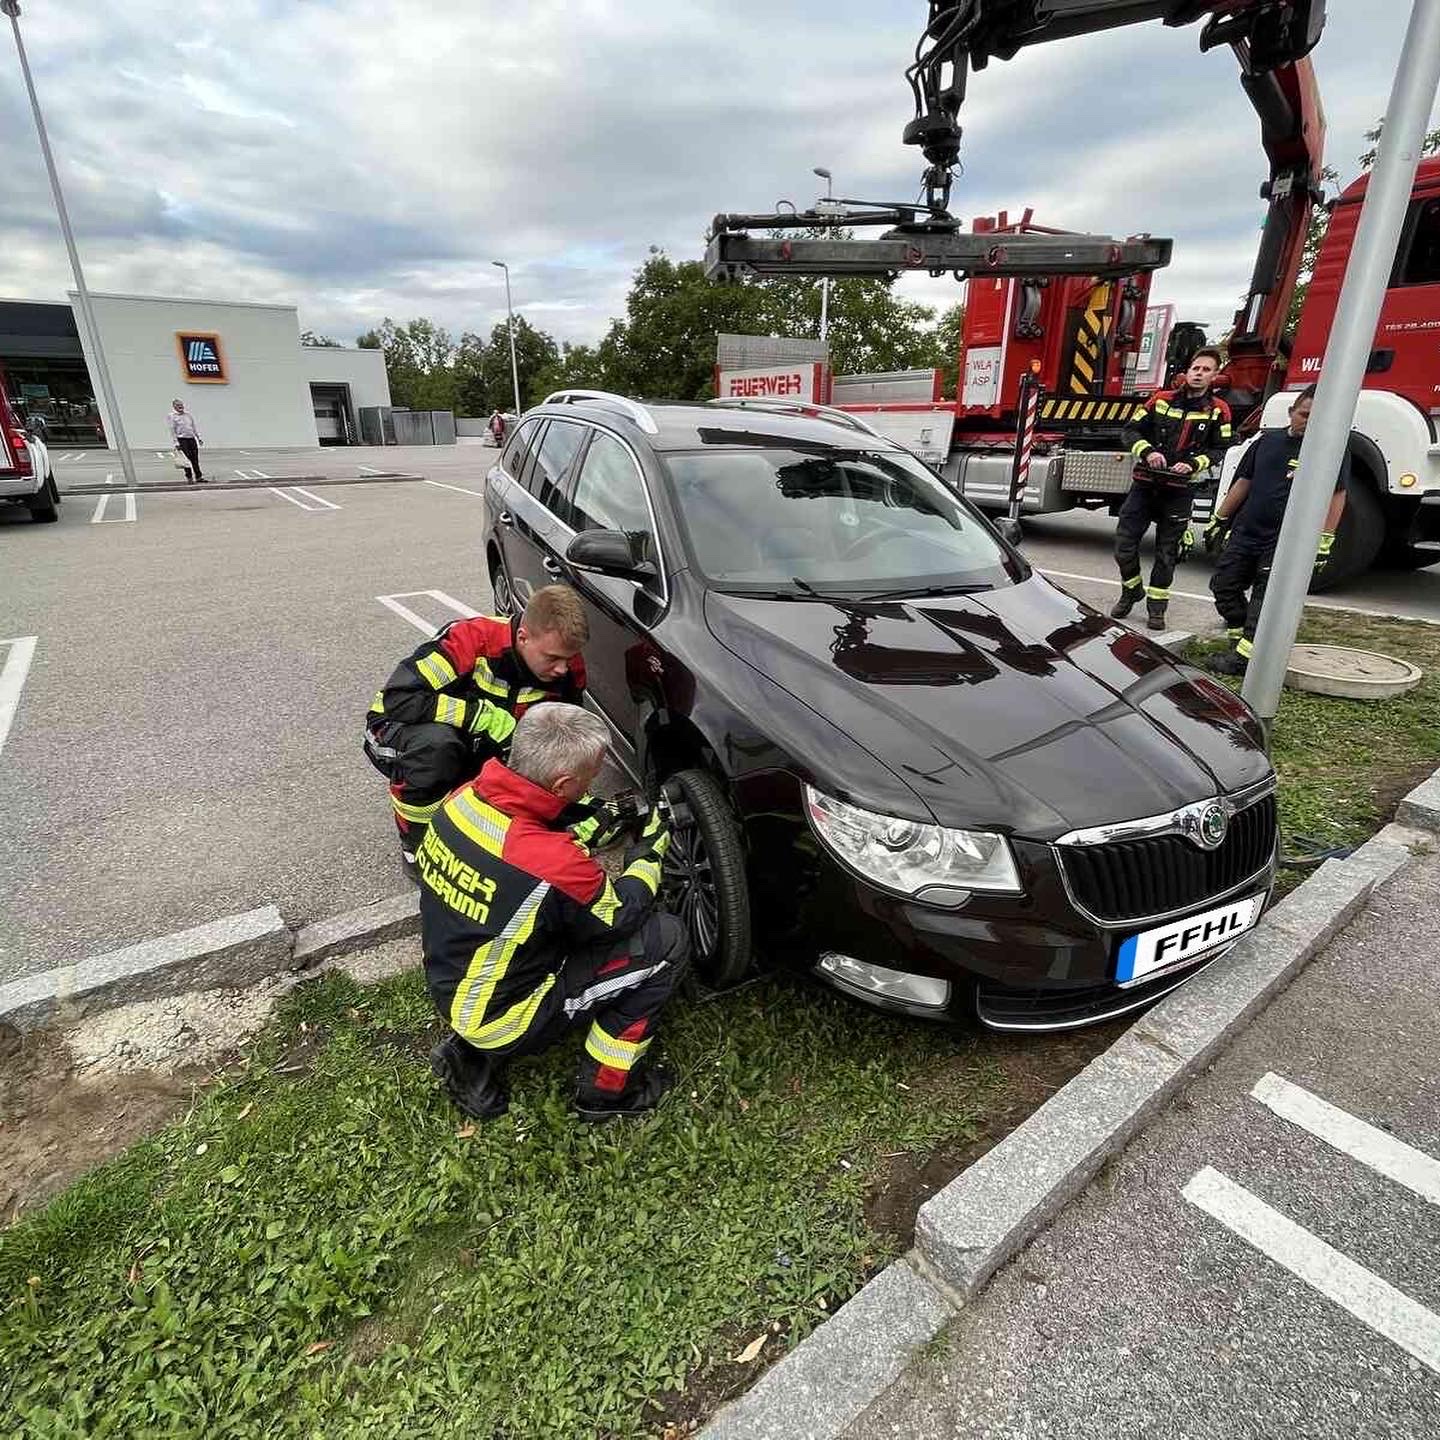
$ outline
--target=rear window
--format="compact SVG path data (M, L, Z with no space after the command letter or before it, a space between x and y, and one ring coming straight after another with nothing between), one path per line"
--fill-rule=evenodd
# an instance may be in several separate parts
M797 581L822 593L902 591L906 588L991 588L1021 578L1023 571L978 513L956 497L916 459L901 452L825 451L748 448L666 456L676 504L697 567L718 587L736 592L796 588Z

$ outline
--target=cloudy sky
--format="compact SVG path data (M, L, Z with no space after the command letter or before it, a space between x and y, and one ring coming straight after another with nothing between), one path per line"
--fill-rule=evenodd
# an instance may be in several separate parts
M503 277L490 260L511 262L517 309L561 339L594 341L622 306L630 275L654 244L678 258L699 256L712 213L811 202L821 190L810 167L829 166L843 196L904 200L918 193L919 156L899 139L912 110L903 72L927 8L918 0L277 0L24 0L24 31L92 289L297 303L302 324L348 342L383 317L429 316L452 328L486 331L504 315ZM964 169L951 205L964 218L1032 205L1043 224L1124 234L1146 231L1175 238L1175 260L1155 288L1188 318L1224 324L1248 278L1262 206L1263 153L1228 50L1198 54L1198 26L1174 32L1155 24L1038 48L973 76L965 111ZM0 296L60 300L70 277L9 36L0 31ZM1409 0L1329 0L1330 24L1315 57L1329 124L1328 158L1349 180L1365 130L1383 110L1410 8ZM914 276L901 283L918 299L947 304L959 287Z

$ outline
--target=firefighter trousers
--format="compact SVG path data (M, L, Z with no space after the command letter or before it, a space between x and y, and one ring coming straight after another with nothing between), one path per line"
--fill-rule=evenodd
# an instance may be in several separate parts
M453 726L436 723L407 724L383 720L368 729L366 749L374 764L388 774L392 807L403 848L413 853L424 840L429 820L444 798L456 787L474 778L488 759L498 751Z
M1168 602L1181 541L1190 519L1191 497L1188 488L1136 482L1132 486L1119 514L1114 551L1122 582L1122 593L1134 595L1142 585L1139 545L1152 522L1156 525L1155 555L1146 596L1151 607L1163 609Z
M1210 582L1216 606L1241 656L1246 659L1250 657L1270 574L1274 552L1274 546L1248 547L1232 539L1222 552Z
M588 1022L585 1051L580 1063L579 1084L582 1092L618 1093L624 1089L632 1068L650 1046L658 1017L688 966L690 949L687 931L678 918L659 910L652 912L637 931L623 939L580 949L567 958L525 1032L510 1043L478 1052L495 1061L536 1054L552 1047L573 1027ZM448 1015L450 1007L443 996L433 996L442 1015Z

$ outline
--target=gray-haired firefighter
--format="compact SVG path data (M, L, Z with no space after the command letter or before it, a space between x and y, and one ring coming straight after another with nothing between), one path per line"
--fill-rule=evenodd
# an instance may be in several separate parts
M1203 347L1192 357L1183 386L1154 393L1126 434L1136 464L1134 480L1119 515L1115 543L1115 556L1121 575L1121 596L1110 612L1114 618L1126 618L1144 593L1147 604L1147 628L1164 631L1171 584L1189 522L1193 487L1218 468L1232 437L1230 408L1212 392L1212 383L1222 363L1219 351ZM1153 521L1156 527L1155 554L1148 587L1143 586L1139 551L1140 541Z
M508 1105L503 1076L508 1060L548 1049L576 1025L588 1026L574 1103L583 1120L598 1121L652 1110L674 1082L668 1071L644 1063L658 1017L688 962L686 928L657 904L663 861L671 840L667 821L658 809L636 812L623 870L612 881L565 824L572 807L583 799L605 760L610 733L604 721L577 705L545 703L528 710L515 726L508 761L489 759L477 778L453 791L432 816L418 854L424 968L430 996L452 1032L432 1053L431 1065L458 1109L480 1120L502 1114Z
M1217 545L1228 530L1229 536L1210 582L1217 609L1224 620L1234 647L1210 659L1207 667L1219 674L1238 676L1246 673L1278 540L1316 390L1313 385L1298 394L1290 407L1288 427L1263 431L1239 461L1234 480L1205 531L1207 546ZM1338 474L1315 558L1316 574L1327 564L1345 505L1349 464L1347 455Z

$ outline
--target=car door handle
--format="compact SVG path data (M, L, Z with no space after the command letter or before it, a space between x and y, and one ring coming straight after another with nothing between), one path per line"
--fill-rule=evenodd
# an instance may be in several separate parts
M548 574L557 577L563 576L565 572L559 561L550 556L546 556L542 561L543 567Z
M510 512L502 510L498 515L498 521L505 526L513 528L514 522L514 517Z

